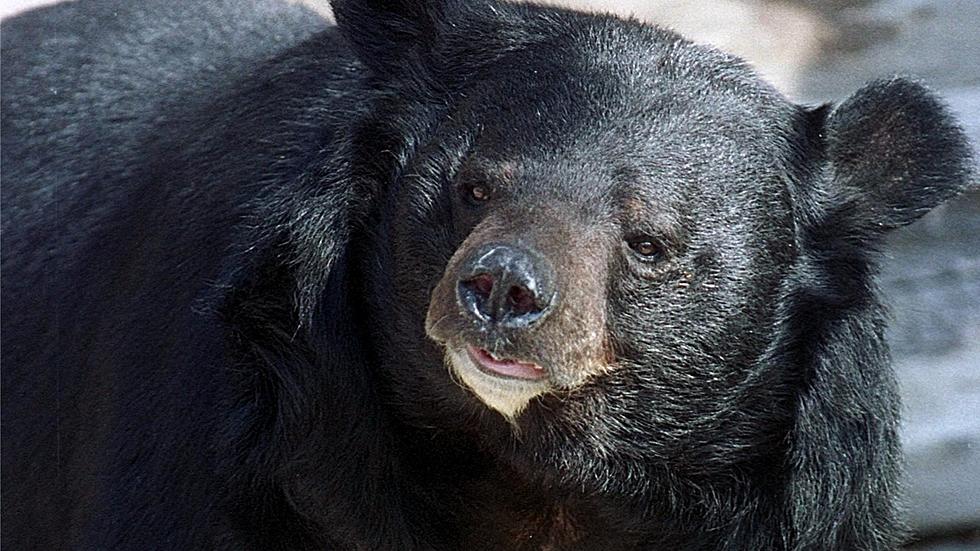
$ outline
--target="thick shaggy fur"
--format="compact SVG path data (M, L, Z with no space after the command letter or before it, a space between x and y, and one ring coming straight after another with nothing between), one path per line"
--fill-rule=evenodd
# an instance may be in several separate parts
M901 542L897 393L883 337L883 313L874 288L875 251L888 230L907 224L967 187L971 165L969 146L941 103L921 85L900 78L871 83L839 106L809 109L791 104L736 59L637 22L492 1L334 1L338 28L297 6L262 0L79 0L6 20L2 30L2 138L3 546L42 549L442 549L885 550ZM534 333L499 338L465 324L438 282L454 282L456 259L490 238L534 243L559 268L563 309ZM554 386L506 418L444 367L444 356L458 340L551 363ZM638 227L664 245L660 262L639 266L622 244ZM494 200L478 207L459 202L459 182L469 179L494 188Z

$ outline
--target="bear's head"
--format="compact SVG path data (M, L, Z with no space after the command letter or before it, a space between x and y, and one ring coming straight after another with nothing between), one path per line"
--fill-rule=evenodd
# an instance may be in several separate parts
M379 227L368 229L379 252L370 262L382 268L370 286L394 397L413 422L491 432L485 425L509 423L531 449L538 438L562 443L535 457L575 450L584 457L618 456L663 462L675 469L708 472L784 444L823 355L856 355L845 363L876 364L848 369L879 371L880 323L873 287L874 249L887 230L909 223L966 186L970 149L941 104L921 85L900 78L870 84L838 107L801 108L787 100L738 59L638 22L525 5L446 2L336 2L337 22L383 94L357 134L370 162L362 177L380 181ZM861 325L849 339L837 334L852 316ZM838 338L852 351L830 350Z

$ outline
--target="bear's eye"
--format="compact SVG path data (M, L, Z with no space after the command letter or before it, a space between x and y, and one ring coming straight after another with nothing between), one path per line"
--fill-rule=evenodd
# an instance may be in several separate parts
M491 198L491 191L488 186L481 184L465 184L461 186L461 192L465 199L470 202L476 204L485 202Z
M662 246L654 239L648 236L638 236L636 237L627 239L627 244L639 259L645 262L652 262L660 260L664 254Z

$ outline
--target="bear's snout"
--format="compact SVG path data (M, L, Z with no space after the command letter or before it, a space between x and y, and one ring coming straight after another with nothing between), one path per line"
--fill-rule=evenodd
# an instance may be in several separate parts
M456 250L432 292L425 324L426 334L444 347L446 363L455 377L466 385L482 402L507 417L514 420L535 397L557 390L568 391L579 387L592 377L608 372L614 359L606 330L605 309L609 238L603 231L571 225L559 216L546 217L543 210L536 210L536 225L513 227L511 221L526 219L518 213L503 210L488 215Z
M475 321L490 328L497 327L519 330L529 328L541 321L550 313L557 298L555 273L548 260L535 251L527 248L496 243L477 248L461 265L457 284L456 297L461 310Z

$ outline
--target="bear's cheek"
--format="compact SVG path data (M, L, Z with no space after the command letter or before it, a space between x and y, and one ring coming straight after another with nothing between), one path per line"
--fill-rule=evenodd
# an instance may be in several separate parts
M745 270L715 261L706 263L701 255L690 259L681 258L655 280L645 282L624 277L611 289L609 303L609 334L620 363L648 383L650 394L664 411L685 411L690 404L706 399L712 403L708 408L722 405L721 399L744 378L756 359L766 348L769 338L766 328L766 302L750 290L757 283Z

